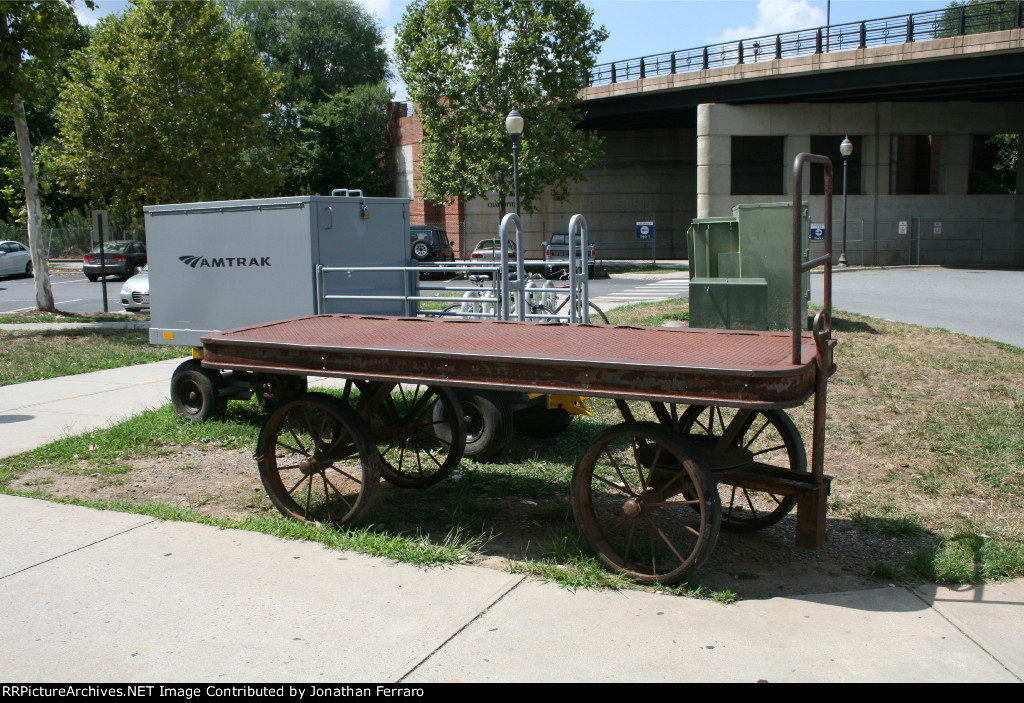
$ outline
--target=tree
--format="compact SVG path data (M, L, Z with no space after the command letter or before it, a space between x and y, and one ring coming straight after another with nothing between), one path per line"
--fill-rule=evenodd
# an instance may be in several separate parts
M345 89L364 84L377 84L389 78L388 62L383 31L373 16L351 0L234 0L228 3L228 15L251 35L255 47L270 69L282 77L281 88L277 96L282 105L293 108L304 102L315 103L325 100Z
M385 166L385 156L389 150L388 110L393 95L384 82L376 85L361 85L314 104L307 103L301 112L302 125L296 159L297 175L303 185L303 189L313 193L328 194L335 188L348 187L362 189L367 195L382 196L391 195L391 182Z
M382 154L387 145L387 111L391 98L383 83L390 75L383 31L375 18L352 0L285 0L233 0L227 4L229 18L248 33L268 69L280 79L276 110L268 117L266 139L289 154L283 188L289 192L327 192L339 186L356 187L383 195L390 194L389 184L380 182ZM361 122L347 125L350 118Z
M70 80L61 94L57 115L61 134L56 162L68 187L132 212L144 204L245 197L270 193L280 180L276 155L260 141L263 114L270 111L275 84L256 55L245 33L230 26L215 2L165 2L138 0L121 17L109 16L96 27L91 43L72 66Z
M37 178L27 120L24 97L33 95L36 89L37 67L53 65L61 45L56 37L76 21L70 9L70 3L17 1L0 3L0 113L7 114L13 118L23 182L26 217L33 269L35 274L34 287L37 308L44 311L56 310L47 270L42 237L42 212Z
M511 147L503 119L514 108L527 120L520 157L520 190L523 207L531 212L534 202L547 190L557 200L567 199L569 183L583 180L583 169L598 158L601 142L595 135L573 129L581 114L574 108L607 31L592 28L592 13L579 1L516 2L512 0L417 0L409 6L399 26L396 53L400 72L418 109L424 130L421 191L427 200L441 204L456 198L472 199L493 192L499 193L499 214L503 217L505 197L512 185Z
M939 20L936 32L936 37L948 37L963 34L970 34L1014 28L1014 3L994 2L987 0L955 0L949 4Z

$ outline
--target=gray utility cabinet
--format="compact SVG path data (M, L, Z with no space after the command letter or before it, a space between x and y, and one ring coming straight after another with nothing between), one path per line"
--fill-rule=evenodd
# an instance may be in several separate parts
M317 267L372 266L408 267L410 252L408 199L363 197L359 191L345 191L345 196L309 196L152 206L144 207L149 266L151 316L150 343L201 347L200 337L210 332L318 313L405 315L405 296L411 274L400 271L354 271L322 275L327 295L397 296L397 300L318 300Z
M732 217L694 219L688 232L690 326L698 328L765 330L788 330L792 323L792 269L793 226L791 202L735 205ZM809 227L806 203L802 207L801 227L802 257L805 262L809 255ZM801 319L806 320L809 277L806 273L802 276Z

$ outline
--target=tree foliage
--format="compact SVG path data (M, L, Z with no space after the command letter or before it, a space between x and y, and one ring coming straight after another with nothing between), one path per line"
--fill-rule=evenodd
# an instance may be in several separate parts
M391 97L384 82L390 75L383 31L375 18L352 0L284 0L233 0L227 4L229 18L248 33L266 66L279 80L280 87L276 95L277 107L268 117L266 139L288 154L282 191L289 193L306 192L325 194L338 187L352 187L380 195L390 195L391 189L382 166L388 143L387 112Z
M391 182L385 166L384 157L389 150L388 109L393 96L385 83L361 85L314 104L306 103L302 113L302 125L296 157L297 176L306 191L318 194L329 194L333 189L342 187L362 189L367 195L391 196Z
M995 2L988 0L954 0L947 7L938 21L936 36L947 37L959 35L1011 29L1014 24L1015 3Z
M227 5L230 17L249 33L256 48L270 69L281 76L281 87L277 98L285 106L320 102L356 85L380 83L389 77L387 53L384 48L384 34L377 21L358 4L349 0L234 0Z
M409 6L398 28L397 61L424 127L421 189L426 200L441 203L498 193L503 215L505 197L512 187L511 143L503 119L514 108L526 119L520 159L520 190L524 208L529 210L546 189L555 199L566 200L570 183L583 180L583 169L595 161L601 150L597 136L573 129L580 116L574 106L607 31L592 27L592 13L579 1L516 2L512 0L417 0Z
M213 2L165 2L139 0L120 17L109 16L96 27L90 44L71 68L71 79L62 92L57 114L61 134L57 163L69 188L129 209L145 204L241 197L269 193L281 179L273 156L261 141L263 115L270 110L275 87L245 33L228 25L220 6Z
M999 134L990 136L974 135L972 168L969 174L968 193L983 194L1016 194L1019 146L1019 134Z

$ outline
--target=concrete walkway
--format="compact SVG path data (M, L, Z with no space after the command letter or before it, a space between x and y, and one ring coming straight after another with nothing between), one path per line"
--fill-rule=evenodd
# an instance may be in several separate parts
M978 681L1019 682L1024 676L1024 583L969 588L888 588L722 605L643 592L572 592L516 575L474 567L424 569L269 536L0 495L0 657L3 682L282 682L717 681Z

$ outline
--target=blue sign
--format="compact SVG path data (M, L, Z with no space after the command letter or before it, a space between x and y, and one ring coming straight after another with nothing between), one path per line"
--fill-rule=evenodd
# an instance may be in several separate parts
M825 225L822 223L811 223L810 228L810 239L813 241L823 241L825 238Z
M636 235L638 240L654 239L655 229L654 222L636 222Z

